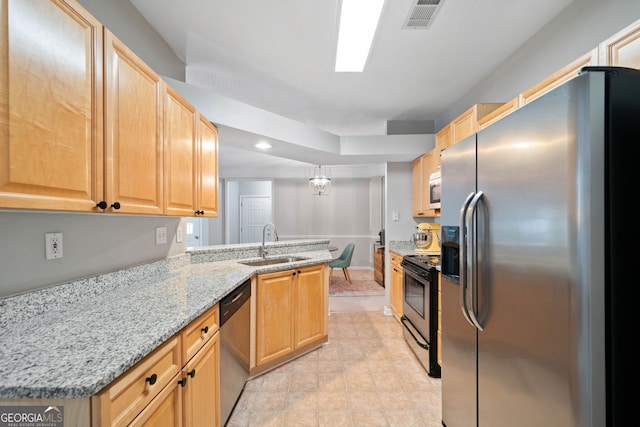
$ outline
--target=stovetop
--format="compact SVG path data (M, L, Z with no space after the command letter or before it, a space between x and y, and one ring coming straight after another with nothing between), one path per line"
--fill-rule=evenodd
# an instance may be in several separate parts
M440 255L418 254L411 254L403 256L403 261L411 264L417 267L425 269L437 268L440 264Z

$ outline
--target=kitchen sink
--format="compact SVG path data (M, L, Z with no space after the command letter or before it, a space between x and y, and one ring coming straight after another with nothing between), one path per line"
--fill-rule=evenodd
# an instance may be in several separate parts
M242 264L250 266L262 266L288 263L292 262L306 260L310 258L291 256L286 256L288 257L266 258L257 260L239 261Z

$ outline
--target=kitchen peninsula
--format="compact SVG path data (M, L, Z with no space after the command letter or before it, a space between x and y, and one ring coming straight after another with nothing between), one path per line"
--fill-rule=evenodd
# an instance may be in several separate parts
M260 244L227 245L201 248L172 258L0 300L0 354L1 364L0 405L65 405L65 425L99 425L93 415L96 395L158 348L175 338L190 324L213 307L240 284L261 274L311 266L323 266L332 258L327 248L329 240L295 240L269 243L270 257L293 255L304 259L278 264L259 266L248 266L237 261L256 259ZM328 269L322 268L322 286L328 296ZM324 339L317 343L316 347L326 341L327 327L323 319ZM148 378L146 383L156 383Z

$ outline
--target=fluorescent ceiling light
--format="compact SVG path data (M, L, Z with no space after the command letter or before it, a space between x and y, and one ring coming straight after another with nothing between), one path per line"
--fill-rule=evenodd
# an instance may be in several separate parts
M263 142L256 143L254 146L257 148L262 149L268 149L272 147L269 143L263 141Z
M342 0L335 70L337 72L362 72L367 59L383 6L385 0Z

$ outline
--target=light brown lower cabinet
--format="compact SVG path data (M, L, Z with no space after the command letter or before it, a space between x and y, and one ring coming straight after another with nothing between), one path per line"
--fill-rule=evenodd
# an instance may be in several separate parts
M328 282L327 269L324 264L258 275L255 293L256 297L255 334L255 360L250 369L252 375L262 372L283 363L304 352L317 347L327 340L328 320Z
M399 320L403 314L403 269L401 265L402 259L401 255L391 252L390 255L390 305L394 316Z
M192 322L179 333L167 341L92 398L92 427L117 426L151 426L158 427L169 426L174 427L185 426L219 426L220 400L219 360L220 346L218 326L218 305L216 304Z

